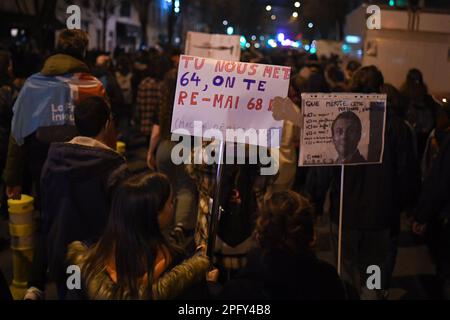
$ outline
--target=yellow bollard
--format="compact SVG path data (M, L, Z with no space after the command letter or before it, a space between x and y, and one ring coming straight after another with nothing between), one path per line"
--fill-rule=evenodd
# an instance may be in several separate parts
M33 204L35 200L31 197L26 195L22 195L20 200L8 200L8 204L10 217L10 229L13 269L13 281L11 287L11 291L14 299L19 300L23 299L23 297L27 289L27 284L33 256L34 230L35 228L33 218L34 208Z
M126 144L123 142L119 141L118 140L116 149L117 153L118 153L123 156L125 155L126 148Z

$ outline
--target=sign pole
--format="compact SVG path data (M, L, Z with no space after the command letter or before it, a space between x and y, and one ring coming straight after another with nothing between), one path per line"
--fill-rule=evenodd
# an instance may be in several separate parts
M344 192L344 183L345 169L345 165L341 165L341 174L340 195L340 202L339 221L338 242L338 258L337 267L338 275L341 276L342 268L341 270L342 260L342 237L343 215L343 208L344 196L343 198Z
M215 192L213 202L213 206L212 211L210 217L208 237L207 251L207 255L212 261L213 257L216 237L217 233L217 229L220 213L221 208L220 203L221 185L221 181L223 176L223 169L225 148L226 144L225 141L221 141L219 149L219 159L217 167L215 186Z

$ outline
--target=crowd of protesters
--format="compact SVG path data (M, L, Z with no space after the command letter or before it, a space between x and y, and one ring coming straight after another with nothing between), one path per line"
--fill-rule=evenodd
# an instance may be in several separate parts
M170 133L180 51L173 49L152 49L130 54L118 51L112 54L88 51L88 36L83 31L67 30L61 33L54 54L48 57L33 56L26 69L23 65L25 52L0 50L0 170L3 174L0 191L1 215L7 219L7 199L20 199L21 194L33 194L39 216L26 299L43 299L48 282L55 282L59 299L347 299L387 299L396 260L402 213L406 213L415 234L427 237L440 281L444 298L450 299L450 105L437 103L429 94L420 70L410 70L401 89L385 83L382 73L374 66L362 67L357 61L341 62L337 56L319 57L298 50L244 51L241 59L246 62L281 65L293 68L288 97L300 109L302 93L323 92L385 93L388 97L383 164L348 167L345 171L342 272L339 277L334 267L318 259L314 252L316 237L314 225L317 217L329 214L333 251L337 254L341 167L317 167L309 169L297 166L300 136L299 122L286 120L283 125L279 170L276 176L260 175L261 164L224 165L220 203L223 208L212 258L206 255L212 198L215 191L216 165L175 165L170 158L175 144ZM147 163L149 172L135 176L130 171L126 159L115 151L118 138L126 142L132 139L132 132L140 132L148 141ZM32 120L30 114L50 107L51 96L56 96L62 104L74 103L73 124L47 126ZM66 268L70 265L78 265L82 273L82 290L68 290ZM367 266L379 265L382 272L382 289L370 290L367 286ZM77 85L77 97L63 94L61 76ZM8 297L6 284L0 271L0 297Z

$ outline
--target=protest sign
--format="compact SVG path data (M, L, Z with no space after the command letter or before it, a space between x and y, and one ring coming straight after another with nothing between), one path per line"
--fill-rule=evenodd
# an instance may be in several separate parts
M230 35L212 34L193 32L188 32L187 35L185 54L187 55L231 61L239 61L241 52L240 45L240 36L236 35L228 36Z
M275 120L272 115L273 99L278 96L287 97L291 69L287 67L236 62L203 58L183 55L180 60L172 123L172 133L180 133L180 128L192 136L208 137L207 130L212 129L218 129L223 135L226 142L236 142L235 137L227 133L229 129L242 130L242 134L252 132L259 134L264 131L270 135L271 131L275 130L281 133L283 122ZM277 147L280 143L267 138L246 142L253 145ZM197 123L202 123L199 129Z
M302 102L303 124L299 164L301 166L351 165L356 165L381 163L384 150L384 139L386 112L386 95L376 94L345 94L302 94Z

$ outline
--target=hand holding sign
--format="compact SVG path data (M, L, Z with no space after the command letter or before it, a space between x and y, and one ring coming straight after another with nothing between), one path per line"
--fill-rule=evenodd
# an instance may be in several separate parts
M275 97L273 103L272 112L273 118L277 121L289 121L293 123L298 126L302 126L303 122L303 116L299 108L294 104L290 98Z

